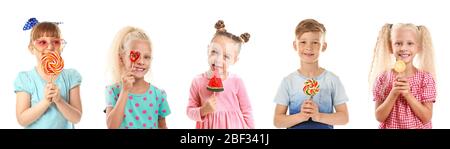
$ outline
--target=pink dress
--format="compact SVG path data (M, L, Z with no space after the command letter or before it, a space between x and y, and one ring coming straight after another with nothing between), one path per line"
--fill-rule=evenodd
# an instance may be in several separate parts
M214 113L210 113L202 117L200 114L200 108L213 93L206 89L209 79L206 72L199 75L194 78L191 85L190 92L189 103L187 109L187 114L189 118L196 121L196 128L199 129L253 129L254 125L252 115L251 113L252 111L250 103L243 81L237 75L230 74L227 79L222 82L225 91L216 93L217 99L216 106L216 110Z

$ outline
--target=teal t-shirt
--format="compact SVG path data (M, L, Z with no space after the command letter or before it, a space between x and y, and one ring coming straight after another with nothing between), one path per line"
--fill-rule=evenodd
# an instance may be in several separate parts
M167 101L167 96L164 90L158 88L152 85L150 85L146 92L142 94L137 94L129 93L128 98L124 112L124 118L119 128L132 129L158 129L158 116L165 117L170 114L170 110L169 105ZM113 85L107 86L105 91L106 97L106 103L107 107L115 107L117 101L120 94L122 88L122 84L115 84Z
M25 92L29 94L31 98L30 101L32 107L38 104L44 97L44 90L47 83L37 72L36 68L31 69L33 70L28 71L24 71L19 73L14 83L15 89L15 93L20 92ZM24 128L37 129L70 129L74 128L73 124L63 117L62 113L58 110L55 104L52 104L42 116L38 119L29 125ZM59 75L55 79L54 83L59 87L61 96L65 102L70 102L70 90L80 85L82 79L80 74L76 70L72 69L63 69Z

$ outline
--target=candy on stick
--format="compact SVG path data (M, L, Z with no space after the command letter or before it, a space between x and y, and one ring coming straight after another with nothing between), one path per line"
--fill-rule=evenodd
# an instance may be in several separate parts
M400 74L404 72L406 70L406 66L405 62L401 60L397 60L394 66L394 70L398 73Z
M135 50L131 50L130 53L130 60L132 64L131 69L133 69L134 64L140 57L140 52Z
M224 91L224 90L221 78L218 75L217 68L216 70L213 63L213 68L212 66L213 71L213 75L209 81L207 86L207 90L211 91L215 93L216 92L220 92Z
M47 75L51 75L51 79L50 82L53 82L53 78L57 75L62 71L64 66L64 62L62 58L58 52L51 52L44 54L42 58L41 59L41 65L44 71Z
M306 80L304 83L303 91L306 95L310 96L311 100L312 99L314 95L318 94L320 90L319 88L320 86L318 82L319 81L317 81L313 79L308 79L310 80Z

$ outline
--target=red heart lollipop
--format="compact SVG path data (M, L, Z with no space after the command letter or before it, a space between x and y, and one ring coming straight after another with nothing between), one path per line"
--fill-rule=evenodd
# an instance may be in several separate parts
M131 50L130 53L130 60L133 64L134 63L140 58L140 52L139 52L135 50Z

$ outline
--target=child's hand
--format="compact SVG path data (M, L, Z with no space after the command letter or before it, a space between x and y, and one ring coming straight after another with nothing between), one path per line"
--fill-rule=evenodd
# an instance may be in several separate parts
M211 113L215 111L216 109L216 96L213 94L202 106L200 110L201 115L203 116L209 113Z
M50 83L46 84L44 91L44 100L47 100L49 102L53 102L53 101L52 99L55 93L55 92L52 86L54 86Z
M128 71L123 74L125 75L122 75L122 80L123 90L129 91L132 87L133 89L133 85L135 81L135 77L134 76L131 72Z
M309 107L307 107L311 109L310 112L310 116L314 122L315 121L318 122L319 120L319 109L317 104L312 100L308 100L305 102L307 102Z
M61 101L60 91L59 87L55 84L50 84L52 85L52 89L55 93L51 95L53 95L52 100L53 102L58 103Z
M301 106L301 113L307 114L308 118L312 118L313 121L318 121L319 117L319 110L318 106L313 100L309 99L305 100Z
M409 94L410 92L410 88L409 83L407 79L408 78L401 77L397 77L395 81L394 80L393 88L391 92L393 92L395 96L396 95L401 95L405 96Z
M298 113L300 117L300 119L303 123L303 121L308 121L310 118L310 114L307 113L308 110L306 109L308 108L306 104L305 103L304 101L300 106L300 112Z
M407 78L398 78L397 81L397 85L401 87L398 87L401 89L400 93L404 96L408 95L410 92L410 86Z
M310 99L308 99L304 101L301 106L301 112L309 115L310 114L312 113L312 108L310 104L311 104Z
M311 116L312 112L312 109L313 111L312 106L310 101L312 100L308 99L304 101L301 105L300 115L301 114L302 114L308 117L307 118L308 120Z

